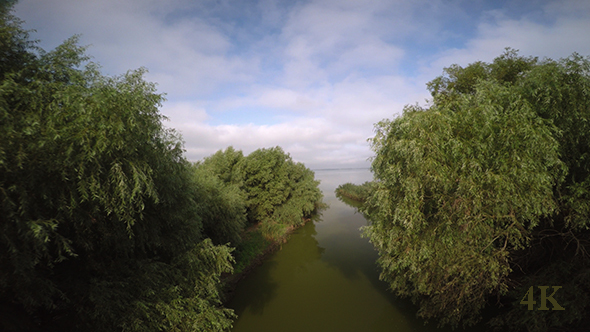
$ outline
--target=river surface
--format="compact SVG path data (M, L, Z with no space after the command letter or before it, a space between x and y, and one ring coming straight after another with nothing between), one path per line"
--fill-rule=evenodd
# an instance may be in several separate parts
M419 331L451 331L447 329L436 329L434 325L425 326L423 321L415 317L416 309L409 301L396 298L379 279L379 268L376 263L377 253L367 239L360 236L359 228L366 225L364 217L335 197L334 190L338 185L348 182L359 184L372 179L370 170L315 170L316 179L320 180L325 202L330 207L323 211L320 219L309 223L294 232L287 243L239 283L229 307L234 309L239 318L234 323L233 332L287 332L291 331L304 332L363 332L393 331L400 332Z

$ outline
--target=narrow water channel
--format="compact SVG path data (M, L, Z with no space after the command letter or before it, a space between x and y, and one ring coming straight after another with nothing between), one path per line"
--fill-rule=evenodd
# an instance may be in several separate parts
M366 220L352 208L341 202L333 194L337 186L346 182L360 183L372 179L369 170L318 170L315 177L321 181L325 204L329 204L329 208L323 212L320 220L308 223L294 233L283 247L249 275L241 281L229 306L239 315L232 332L265 331L329 332L364 331L370 332L391 331L401 332L418 331L450 331L445 329L437 329L432 325L425 326L423 322L415 317L415 308L407 301L398 299L389 292L385 283L378 280L379 270L376 264L377 253L366 238L361 238L359 228L366 225Z

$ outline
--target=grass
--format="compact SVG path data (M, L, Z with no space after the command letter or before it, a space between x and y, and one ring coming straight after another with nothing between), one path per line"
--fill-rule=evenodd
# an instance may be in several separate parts
M252 265L253 261L260 257L273 243L273 242L264 237L260 228L257 227L250 230L245 233L240 244L236 247L235 254L236 262L234 266L234 274L240 274L248 267Z

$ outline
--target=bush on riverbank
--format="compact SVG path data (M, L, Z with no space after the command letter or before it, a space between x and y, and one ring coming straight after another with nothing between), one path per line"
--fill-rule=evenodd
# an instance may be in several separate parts
M273 242L263 235L262 231L257 226L251 230L244 233L241 243L236 248L234 255L236 259L233 274L240 274L242 273L251 266L254 265L254 261L260 257L264 256L265 252L273 245Z
M228 147L225 151L221 150L194 165L198 170L216 176L223 185L230 187L235 191L240 191L235 196L245 207L245 217L250 225L259 224L263 235L273 241L283 241L290 228L297 227L303 224L305 218L310 216L320 205L323 196L314 177L314 173L302 164L294 162L289 155L279 147L264 149L258 149L245 157L241 151L237 151L232 147Z
M360 203L364 203L370 195L374 186L374 183L368 181L360 185L358 185L351 183L347 183L340 185L336 188L335 192L338 197L345 197Z

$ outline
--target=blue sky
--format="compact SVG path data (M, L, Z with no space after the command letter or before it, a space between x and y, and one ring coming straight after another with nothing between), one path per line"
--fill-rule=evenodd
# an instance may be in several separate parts
M390 0L386 1L338 0L285 1L271 0L250 1L226 0L20 0L15 9L15 15L26 21L25 28L38 30L33 35L44 49L50 50L74 34L81 34L80 44L89 46L88 53L102 68L104 74L117 75L145 66L149 71L145 79L157 83L159 91L168 96L160 111L171 119L165 124L180 131L184 139L187 159L196 161L230 145L247 153L259 148L279 145L295 159L312 168L367 167L372 154L367 139L373 136L373 124L383 119L398 116L407 104L425 104L429 96L425 83L442 74L443 68L455 64L466 65L475 61L491 61L508 47L520 50L520 54L559 59L575 52L590 56L590 0L537 1L533 0L499 1L467 0Z

